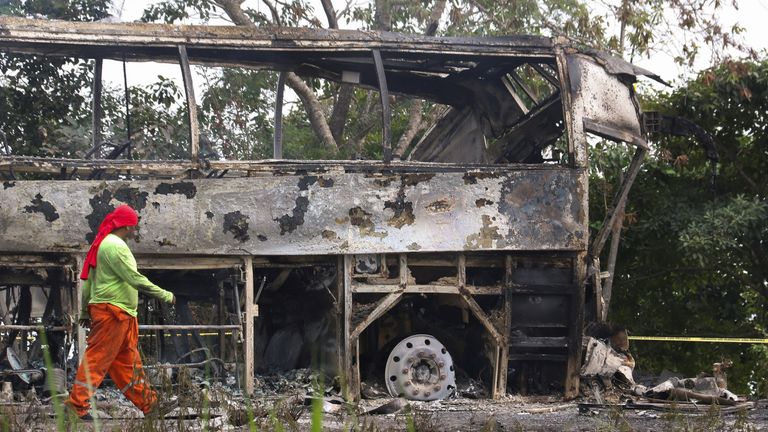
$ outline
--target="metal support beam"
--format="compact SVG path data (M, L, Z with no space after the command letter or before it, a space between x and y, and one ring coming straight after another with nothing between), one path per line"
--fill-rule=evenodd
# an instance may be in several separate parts
M500 397L498 390L498 379L500 364L501 352L500 350L505 341L502 335L481 307L465 289L466 281L466 256L459 253L457 261L457 276L459 288L459 294L475 317L485 328L494 340L492 381L491 390L491 396L494 400Z
M78 363L82 361L86 346L86 329L78 324L80 317L79 315L83 299L82 296L82 290L84 281L79 277L79 272L84 264L85 256L80 254L75 256L76 264L75 270L76 278L75 290L76 306L76 315L78 320L77 333L77 343Z
M529 63L529 65L539 73L543 77L553 86L560 89L560 84L556 76L557 73L556 70L548 70L540 64L536 63Z
M471 296L463 292L459 294L475 317L485 328L490 334L495 343L501 343L503 338L500 332L496 328L488 316Z
M496 344L503 342L503 338L500 332L494 325L488 316L483 310L481 306L474 300L474 298L463 289L463 285L460 286L459 294L475 317L484 327L490 334Z
M50 326L50 327L42 325L0 325L0 333L12 331L31 331L44 332L66 332L71 330L71 327L67 326Z
M377 303L375 307L367 317L355 327L350 336L353 341L356 341L365 329L376 320L382 316L393 307L402 299L403 294L402 291L393 293L392 293L384 297Z
M217 307L217 313L219 325L226 325L227 319L225 300L224 287L223 282L219 282L218 287L217 298L218 302ZM225 345L226 345L225 333L226 333L224 329L220 329L218 333L218 343L219 359L225 359L226 351Z
M206 325L181 324L177 325L139 325L139 331L168 330L237 330L241 328L241 326L236 324L226 325L214 325L216 324Z
M132 159L132 142L133 132L131 127L130 104L130 93L128 85L125 53L123 53L122 65L123 73L124 95L125 113L126 135L126 141L127 151L126 153L127 159ZM128 176L130 179L130 171L128 171Z
M100 151L102 142L102 80L103 60L100 58L95 59L92 93L92 157L94 158L101 157Z
M274 132L273 155L273 159L283 159L282 133L282 125L283 127L282 116L285 84L287 73L285 72L280 72L278 80L275 104L274 123Z
M586 138L581 125L578 126L580 130L575 130L574 121L574 104L573 97L570 91L561 91L561 96L563 103L563 119L566 125L572 125L566 129L568 148L568 157L569 165L573 168L582 168L588 166L588 160L586 152ZM554 49L556 56L556 60L559 82L562 83L562 88L567 90L570 80L565 53L561 46L556 46Z
M618 214L616 221L611 229L611 242L607 262L607 269L608 276L601 290L601 298L603 306L601 315L598 316L602 321L606 321L609 312L614 278L616 271L616 262L621 238L621 234L623 226L624 212L626 205L626 199L620 207L615 210ZM598 265L598 280L602 280L601 269Z
M360 399L359 351L358 341L351 338L351 322L353 311L352 272L354 264L352 255L344 255L343 260L343 314L340 316L344 323L344 337L340 344L344 353L344 366L340 373L346 378L347 390L344 398L349 401L356 401Z
M384 162L388 163L392 161L391 138L391 108L389 102L389 93L381 54L379 49L372 50L380 94L382 107L382 140L383 156Z
M533 91L531 90L517 73L515 69L508 73L508 74L523 91L526 95L533 103L533 105L538 105L539 101Z
M523 115L527 115L529 113L529 109L518 93L516 89L512 86L511 81L503 77L502 82L507 90L514 100Z
M336 368L338 376L340 376L342 381L342 395L347 399L347 391L348 387L346 386L344 374L346 370L346 362L345 341L347 337L344 292L345 279L344 274L345 265L344 256L337 256L337 270L334 309L336 333L336 339L338 348L336 354Z
M500 396L506 395L507 383L507 377L509 358L509 342L511 330L511 313L512 291L512 275L514 262L511 255L506 254L504 264L505 271L504 278L503 303L503 327L501 331L503 339L500 349L499 360L499 368L497 368L497 391Z
M592 261L589 265L592 270L591 281L593 286L594 294L595 307L594 311L596 320L605 321L605 304L604 300L601 276L601 266L599 257L592 257Z
M186 95L188 112L188 118L190 137L190 144L191 160L196 163L199 159L199 131L197 113L197 108L189 60L185 45L178 45L179 58Z
M459 294L459 287L456 285L421 285L409 284L404 290L398 285L385 285L365 284L361 283L353 285L353 292L356 294L370 293L368 294L388 294L400 291L404 294ZM503 287L499 286L483 287L485 286L466 286L465 291L471 295L503 295Z
M247 256L243 258L245 274L245 292L244 297L245 305L244 346L244 381L246 394L252 395L255 388L254 363L255 359L254 352L255 347L254 320L256 316L255 312L254 295L254 279L252 261L252 257Z
M624 176L624 179L618 192L614 198L612 207L613 211L606 215L603 224L595 238L591 246L590 253L593 256L600 256L609 234L617 222L618 215L623 215L629 191L639 172L644 158L647 153L645 149L638 147L628 168Z
M581 364L582 346L581 341L583 333L584 317L584 293L586 280L587 276L586 272L587 264L586 266L587 252L579 252L573 261L573 282L576 290L572 295L569 304L570 313L569 326L569 332L567 340L568 360L565 379L564 398L568 400L578 397L579 393L580 370Z

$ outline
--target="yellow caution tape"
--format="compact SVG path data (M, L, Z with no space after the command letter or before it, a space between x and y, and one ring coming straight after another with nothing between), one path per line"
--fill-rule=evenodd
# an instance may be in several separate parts
M660 341L683 342L693 342L716 343L731 343L754 344L768 344L768 339L750 338L719 338L697 337L680 337L658 336L629 336L629 340L650 341Z

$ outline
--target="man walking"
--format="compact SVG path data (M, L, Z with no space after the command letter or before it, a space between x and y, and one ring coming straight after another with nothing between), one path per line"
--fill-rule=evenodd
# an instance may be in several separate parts
M137 271L136 262L125 240L135 237L138 223L138 216L134 209L127 205L121 205L105 217L88 252L80 277L84 280L80 324L91 328L87 343L67 405L82 419L91 420L89 400L108 372L119 390L136 406L146 414L157 408L157 397L145 378L138 349L138 331L137 308L139 291L166 302L175 303L174 294L155 285Z

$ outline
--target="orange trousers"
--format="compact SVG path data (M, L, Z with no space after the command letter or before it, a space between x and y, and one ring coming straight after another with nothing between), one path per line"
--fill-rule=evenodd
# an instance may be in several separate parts
M91 330L87 340L87 347L81 361L69 399L67 403L81 416L87 413L90 407L89 400L108 373L119 390L136 406L146 414L158 400L145 377L138 349L138 320L116 306L106 303L89 305L88 308L91 319Z

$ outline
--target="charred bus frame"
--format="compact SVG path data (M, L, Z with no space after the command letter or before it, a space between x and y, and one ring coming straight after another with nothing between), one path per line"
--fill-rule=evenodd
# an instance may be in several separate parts
M601 52L577 49L564 40L527 36L491 38L414 36L389 33L313 29L188 26L59 22L0 17L0 48L5 52L95 59L92 156L100 147L101 60L179 62L186 92L190 137L189 159L169 161L46 158L11 155L0 156L0 170L6 178L0 197L2 272L5 286L25 283L24 262L47 268L78 268L95 224L117 203L131 203L138 211L149 235L134 247L142 269L222 269L232 272L237 321L206 326L217 331L242 329L245 391L254 390L254 321L258 313L255 270L326 265L336 269L335 285L327 289L335 319L337 373L347 381L350 399L360 397L360 353L379 350L379 343L360 338L404 299L416 297L459 308L487 334L482 350L490 365L489 384L493 398L507 392L508 378L519 381L516 389L545 388L555 380L566 397L577 396L584 317L602 318L601 273L598 258L619 211L613 212L589 245L587 133L638 146L613 206L621 209L647 149L644 125L633 87L637 76L654 74ZM373 89L381 93L382 161L306 161L282 159L282 90L287 72ZM274 159L254 161L208 160L200 158L200 133L190 64L259 68L281 72L275 112ZM421 98L449 107L404 160L391 149L391 95ZM72 272L59 283L68 294L62 313L70 319L59 330L72 329L80 287ZM22 180L23 172L53 175L51 180ZM534 77L548 91L537 91L526 77ZM77 331L78 347L83 348L83 331ZM7 322L0 331L13 330ZM558 144L565 156L558 159Z

